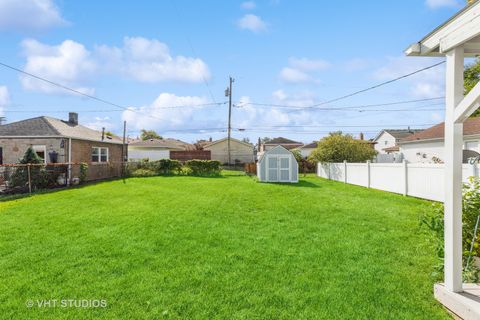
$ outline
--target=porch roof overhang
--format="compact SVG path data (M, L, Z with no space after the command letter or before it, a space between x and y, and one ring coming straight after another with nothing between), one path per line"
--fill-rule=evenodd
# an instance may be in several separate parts
M445 53L456 47L463 45L466 57L475 57L480 55L480 0L466 6L466 7L446 22L438 27L418 42L411 45L405 51L406 56L429 56L438 57L445 56Z

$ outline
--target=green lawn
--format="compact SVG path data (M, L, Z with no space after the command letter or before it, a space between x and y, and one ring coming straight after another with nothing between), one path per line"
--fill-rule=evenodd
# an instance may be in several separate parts
M171 177L133 178L38 195L0 203L0 318L11 319L275 319L444 319L449 317L433 299L431 274L435 260L433 248L419 227L418 215L431 206L428 202L311 177L305 178L295 185L262 184L249 177L228 174L219 178ZM108 307L102 308L25 307L28 299L37 300L60 299L106 299Z

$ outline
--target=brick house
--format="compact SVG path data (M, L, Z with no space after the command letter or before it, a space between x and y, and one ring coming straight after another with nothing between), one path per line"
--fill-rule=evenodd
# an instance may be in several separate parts
M78 124L78 113L69 113L69 121L44 116L28 119L3 125L0 125L0 164L16 164L23 156L28 147L32 147L40 157L44 160L45 164L54 163L87 163L89 168L86 180L96 180L120 176L121 172L122 155L125 150L121 138L108 136L101 132L86 127ZM72 165L71 178L78 177L79 165Z

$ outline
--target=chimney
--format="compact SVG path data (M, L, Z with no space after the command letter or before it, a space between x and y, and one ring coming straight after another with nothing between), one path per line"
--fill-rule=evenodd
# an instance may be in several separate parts
M70 112L69 115L69 120L68 122L73 125L78 125L78 113L72 112Z
M364 135L362 131L359 136L360 138L360 140L364 140Z
M209 139L209 142L212 142L213 140L211 136Z

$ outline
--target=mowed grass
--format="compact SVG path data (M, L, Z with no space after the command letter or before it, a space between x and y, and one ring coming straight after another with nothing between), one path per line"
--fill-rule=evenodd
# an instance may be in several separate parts
M419 228L418 215L431 207L429 202L312 177L304 178L297 185L260 184L250 177L227 174L219 178L173 177L134 178L39 195L0 203L0 318L11 319L333 319L446 319L448 314L434 301L430 274L435 261L433 248ZM58 299L105 299L107 308L43 307L25 305L29 301Z

